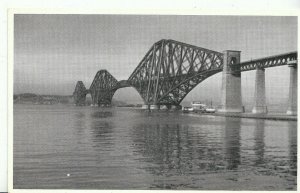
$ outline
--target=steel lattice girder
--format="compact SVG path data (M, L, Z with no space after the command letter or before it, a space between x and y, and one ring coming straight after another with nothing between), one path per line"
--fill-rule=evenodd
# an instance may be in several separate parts
M147 104L179 104L188 93L198 84L206 78L211 75L221 71L223 67L223 54L218 52L190 45L172 40L161 40L153 45L139 64L127 81L134 87L135 87Z
M245 71L254 70L258 68L265 68L274 67L278 66L285 65L290 61L294 61L297 60L297 52L289 52L291 53L282 54L274 56L271 56L253 60L248 61L237 64L235 65L240 67L239 71Z
M107 70L101 70L97 72L93 81L91 85L89 90L91 94L92 100L94 104L111 104L112 97L116 89L118 82Z
M79 101L84 98L87 92L91 93L93 103L104 104L110 104L115 91L119 88L130 86L134 87L139 93L146 104L171 104L178 105L191 90L201 82L207 78L223 70L223 54L218 52L172 40L162 40L155 43L146 54L127 81L122 81L118 82L110 73L105 70L98 71L88 91L80 80L77 84L74 93L74 97ZM297 60L297 52L290 52L292 53L283 54L249 61L231 65L232 71L244 71L253 70L257 68L265 68L283 65L286 65L289 61L293 61Z
M78 81L75 87L75 89L73 93L74 101L76 105L81 105L85 104L86 95L88 92L88 91L84 85L82 81Z

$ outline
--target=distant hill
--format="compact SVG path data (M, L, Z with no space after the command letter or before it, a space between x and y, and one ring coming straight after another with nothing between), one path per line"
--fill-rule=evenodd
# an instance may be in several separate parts
M26 104L73 104L74 102L73 97L71 96L50 95L39 95L32 93L23 93L21 94L14 94L13 99L14 97L14 103L19 104L17 103Z
M15 104L45 104L49 105L58 104L74 104L74 100L72 95L65 96L63 95L39 95L32 93L24 93L20 94L14 94L13 98ZM126 102L113 99L112 101L112 105L115 106L126 106L128 105ZM87 99L86 101L86 105L90 105L91 103L91 99Z

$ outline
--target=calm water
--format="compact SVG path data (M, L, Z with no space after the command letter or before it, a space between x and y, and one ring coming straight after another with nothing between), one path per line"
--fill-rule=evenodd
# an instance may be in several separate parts
M33 105L14 105L14 188L109 189L206 189L206 185L213 184L218 181L230 190L230 183L236 183L251 171L248 181L261 177L279 179L283 184L282 189L295 189L297 172L297 122L244 119L194 115L190 114L160 112L150 113L132 109L118 108L104 109L89 107ZM251 186L256 187L255 180ZM216 186L211 189L220 189ZM258 185L263 181L258 180ZM231 178L226 174L232 174Z

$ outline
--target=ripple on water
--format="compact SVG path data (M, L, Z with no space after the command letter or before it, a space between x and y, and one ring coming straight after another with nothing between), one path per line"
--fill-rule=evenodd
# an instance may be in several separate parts
M288 190L296 188L297 164L297 122L270 121L250 119L229 118L197 115L193 116L180 113L149 113L137 110L117 108L107 108L103 109L86 107L78 108L70 106L59 106L53 107L38 105L33 106L25 105L14 105L14 188L64 188L87 189L200 189L209 190L213 189L226 190Z

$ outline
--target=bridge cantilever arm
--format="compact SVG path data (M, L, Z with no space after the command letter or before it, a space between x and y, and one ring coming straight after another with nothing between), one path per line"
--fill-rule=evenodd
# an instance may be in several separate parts
M146 54L140 62L137 67L133 72L128 79L129 80L131 80L134 76L143 66L144 62L154 49L161 49L161 46L163 46L162 42L164 41L167 42L163 45L167 46L170 43L176 44L178 45L187 47L192 49L195 50L199 51L199 50L203 51L207 53L211 53L217 55L222 58L224 54L222 53L211 50L205 48L199 47L185 43L177 41L170 39L164 40L166 39L162 39L154 44L152 46L148 52ZM156 48L155 47L156 44Z
M214 53L221 56L225 55L223 53L208 49L204 48L189 44L185 43L170 39L169 39L166 41L173 43L182 45L188 47L195 49L200 49L206 52Z
M143 63L149 55L151 52L153 48L154 50L154 45L152 45L150 49L148 51L144 56L141 61L140 61L138 65L132 73L128 79L129 80L131 80L134 75L138 72L141 67L142 69L142 65Z
M168 90L165 94L161 96L158 102L162 100L165 97L172 91L177 88L182 84L191 80L192 79L196 78L197 77L203 76L207 76L207 77L198 82L195 86L197 85L204 80L209 77L213 75L222 71L222 69L210 69L212 70L208 70L198 73L192 75L188 78L183 81L178 83ZM186 96L192 89L191 89L184 95ZM184 97L179 101L180 102L182 101ZM184 74L187 75L191 75L189 74ZM171 78L173 77L168 77ZM175 76L174 78L176 78Z

